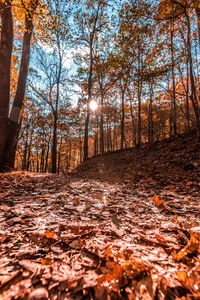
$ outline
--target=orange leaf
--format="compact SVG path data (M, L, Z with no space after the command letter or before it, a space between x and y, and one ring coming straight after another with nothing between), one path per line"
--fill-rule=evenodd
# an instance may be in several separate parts
M52 264L52 260L49 258L44 258L46 259L41 259L41 264L44 265L51 265Z
M112 257L113 255L111 248L108 246L105 251L106 258L107 257Z
M187 278L187 272L185 271L180 271L176 272L176 273L179 281L184 282L186 282Z
M162 206L165 207L165 201L163 200L158 200L160 199L156 196L154 196L150 198L152 199L150 200L154 201L155 205L158 207Z
M166 241L164 237L157 234L154 236L158 239L157 240L164 242L166 242Z
M129 209L134 210L136 206L135 205L131 205L130 204Z
M53 240L55 233L48 230L47 229L43 235L45 237L49 239L52 238Z
M194 183L190 181L186 181L186 185L189 186L193 184Z

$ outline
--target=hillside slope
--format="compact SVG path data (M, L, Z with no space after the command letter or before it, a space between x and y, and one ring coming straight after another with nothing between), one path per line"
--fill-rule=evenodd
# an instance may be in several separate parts
M80 166L76 170L78 176L84 178L90 178L103 181L107 181L111 183L127 184L131 186L136 185L143 185L144 188L151 189L160 189L166 186L177 189L177 191L185 193L188 190L196 192L200 192L200 146L194 133L189 133L183 136L175 138L167 139L161 142L156 143L151 146L145 145L140 148L136 148L108 153L103 156L97 156L90 159ZM184 185L184 191L181 189Z

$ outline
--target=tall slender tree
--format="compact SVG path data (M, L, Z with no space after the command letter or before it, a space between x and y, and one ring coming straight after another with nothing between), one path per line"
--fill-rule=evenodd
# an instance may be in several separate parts
M13 1L4 1L0 0L0 13L2 25L0 48L0 99L0 109L1 113L0 122L0 169L3 170L14 167L14 163L16 146L19 131L20 117L25 94L26 82L30 57L30 53L31 39L33 31L33 22L34 14L38 4L38 0L31 0L26 4L22 0L20 4L24 14L24 28L23 43L21 61L16 92L10 114L9 113L10 91L10 76L11 58L13 46L13 19L12 17Z
M75 23L77 26L78 30L76 34L76 39L80 42L82 46L86 46L88 50L86 61L87 65L87 90L86 113L85 122L84 139L84 160L88 159L88 141L89 129L90 111L89 104L92 97L93 76L94 60L95 43L97 43L99 36L103 29L106 24L106 9L107 5L106 1L99 0L91 1L87 0L81 9L77 11L77 14L75 18Z

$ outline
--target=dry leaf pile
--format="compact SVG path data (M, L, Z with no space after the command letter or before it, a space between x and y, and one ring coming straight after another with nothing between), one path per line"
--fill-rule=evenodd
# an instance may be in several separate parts
M137 152L129 151L107 155L103 158L97 157L85 163L77 172L68 176L14 172L0 175L0 300L17 299L131 299L200 299L200 179L199 144L192 142L192 136L188 136L186 140L181 138L163 145L157 144L154 149L142 149Z

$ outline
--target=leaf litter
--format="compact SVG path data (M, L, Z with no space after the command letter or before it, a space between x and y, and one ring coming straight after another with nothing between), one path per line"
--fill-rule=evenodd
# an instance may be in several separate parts
M192 162L197 166L195 170L185 170L187 153L192 146L179 147L182 151L175 150L177 164L173 164L169 174L169 158L167 154L175 144L171 143L145 153L146 149L139 150L140 159L131 151L112 154L103 158L97 157L87 162L78 171L71 175L34 174L27 172L14 172L0 175L1 182L0 199L0 300L17 299L145 299L200 299L200 214L199 179L200 165L196 151Z

